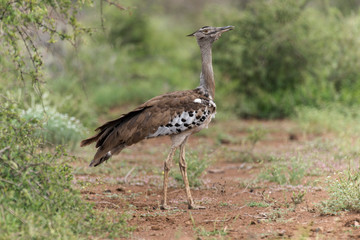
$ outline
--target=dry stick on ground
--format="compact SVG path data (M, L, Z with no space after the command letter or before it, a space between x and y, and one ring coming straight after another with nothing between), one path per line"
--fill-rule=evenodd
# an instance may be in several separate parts
M124 182L127 183L127 179L134 170L135 170L136 166L134 166L126 175L124 178Z
M203 223L216 222L227 222L231 220L233 218L232 217L225 219L221 220L215 219L217 220L204 220Z
M108 204L114 206L119 209L121 208L117 205L111 202L103 201L100 202L97 202L97 204Z

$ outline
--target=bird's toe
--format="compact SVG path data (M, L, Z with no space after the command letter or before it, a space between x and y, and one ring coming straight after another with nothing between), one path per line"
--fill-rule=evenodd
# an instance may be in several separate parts
M206 207L198 205L192 204L193 205L189 205L188 208L191 209L195 210L206 209Z
M172 210L177 209L177 207L173 207L166 204L162 204L160 207L161 210Z

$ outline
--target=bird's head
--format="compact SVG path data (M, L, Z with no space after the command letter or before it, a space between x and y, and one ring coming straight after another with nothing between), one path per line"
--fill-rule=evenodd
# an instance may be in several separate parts
M223 33L231 30L235 28L233 26L217 27L205 26L203 27L191 34L187 35L188 36L195 36L200 45L201 42L208 42L212 43L218 39L221 35Z

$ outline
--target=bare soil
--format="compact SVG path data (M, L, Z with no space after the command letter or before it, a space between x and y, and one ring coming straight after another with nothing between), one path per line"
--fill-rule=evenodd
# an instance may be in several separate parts
M228 121L212 124L205 135L192 136L186 150L196 149L200 153L200 157L208 158L212 163L201 177L203 184L197 188L192 188L192 193L196 203L206 207L204 210L188 210L186 200L185 192L181 184L172 179L169 190L169 205L175 209L163 210L159 209L162 193L162 166L170 144L169 138L160 138L146 141L134 146L105 163L105 167L113 168L114 174L104 172L88 173L86 168L76 176L76 180L89 183L82 185L81 192L85 200L95 203L95 208L100 210L109 209L129 215L128 224L136 228L127 238L134 239L304 239L353 239L360 238L360 215L355 213L343 213L333 216L321 216L317 204L328 198L326 179L333 176L333 172L337 170L327 166L327 161L330 157L328 150L320 151L318 145L309 144L331 138L331 136L304 135L301 130L295 123L288 121ZM317 168L317 174L306 174L297 185L280 184L260 179L259 175L275 163L268 159L279 157L289 159L300 154L306 162L313 160L312 151L316 152L317 161L324 161L323 164L311 162L314 166L326 166ZM110 165L121 161L127 162L126 171L119 172L119 165ZM265 132L264 136L256 137L256 128ZM80 165L85 165L90 155L86 155ZM178 171L178 167L175 163L171 171ZM85 152L92 152L88 148Z

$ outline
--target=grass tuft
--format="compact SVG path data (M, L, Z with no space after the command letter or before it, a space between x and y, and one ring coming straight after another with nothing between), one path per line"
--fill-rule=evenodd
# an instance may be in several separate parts
M259 178L265 180L283 185L284 184L289 184L293 185L301 183L302 180L306 174L306 171L308 167L306 164L301 161L301 159L295 157L291 159L289 163L283 162L278 162L268 167L260 174Z
M328 181L329 185L328 190L330 194L330 199L321 202L318 207L322 215L333 215L337 214L342 211L349 211L359 213L360 211L360 169L356 170L348 170L340 173L338 179L332 179Z

